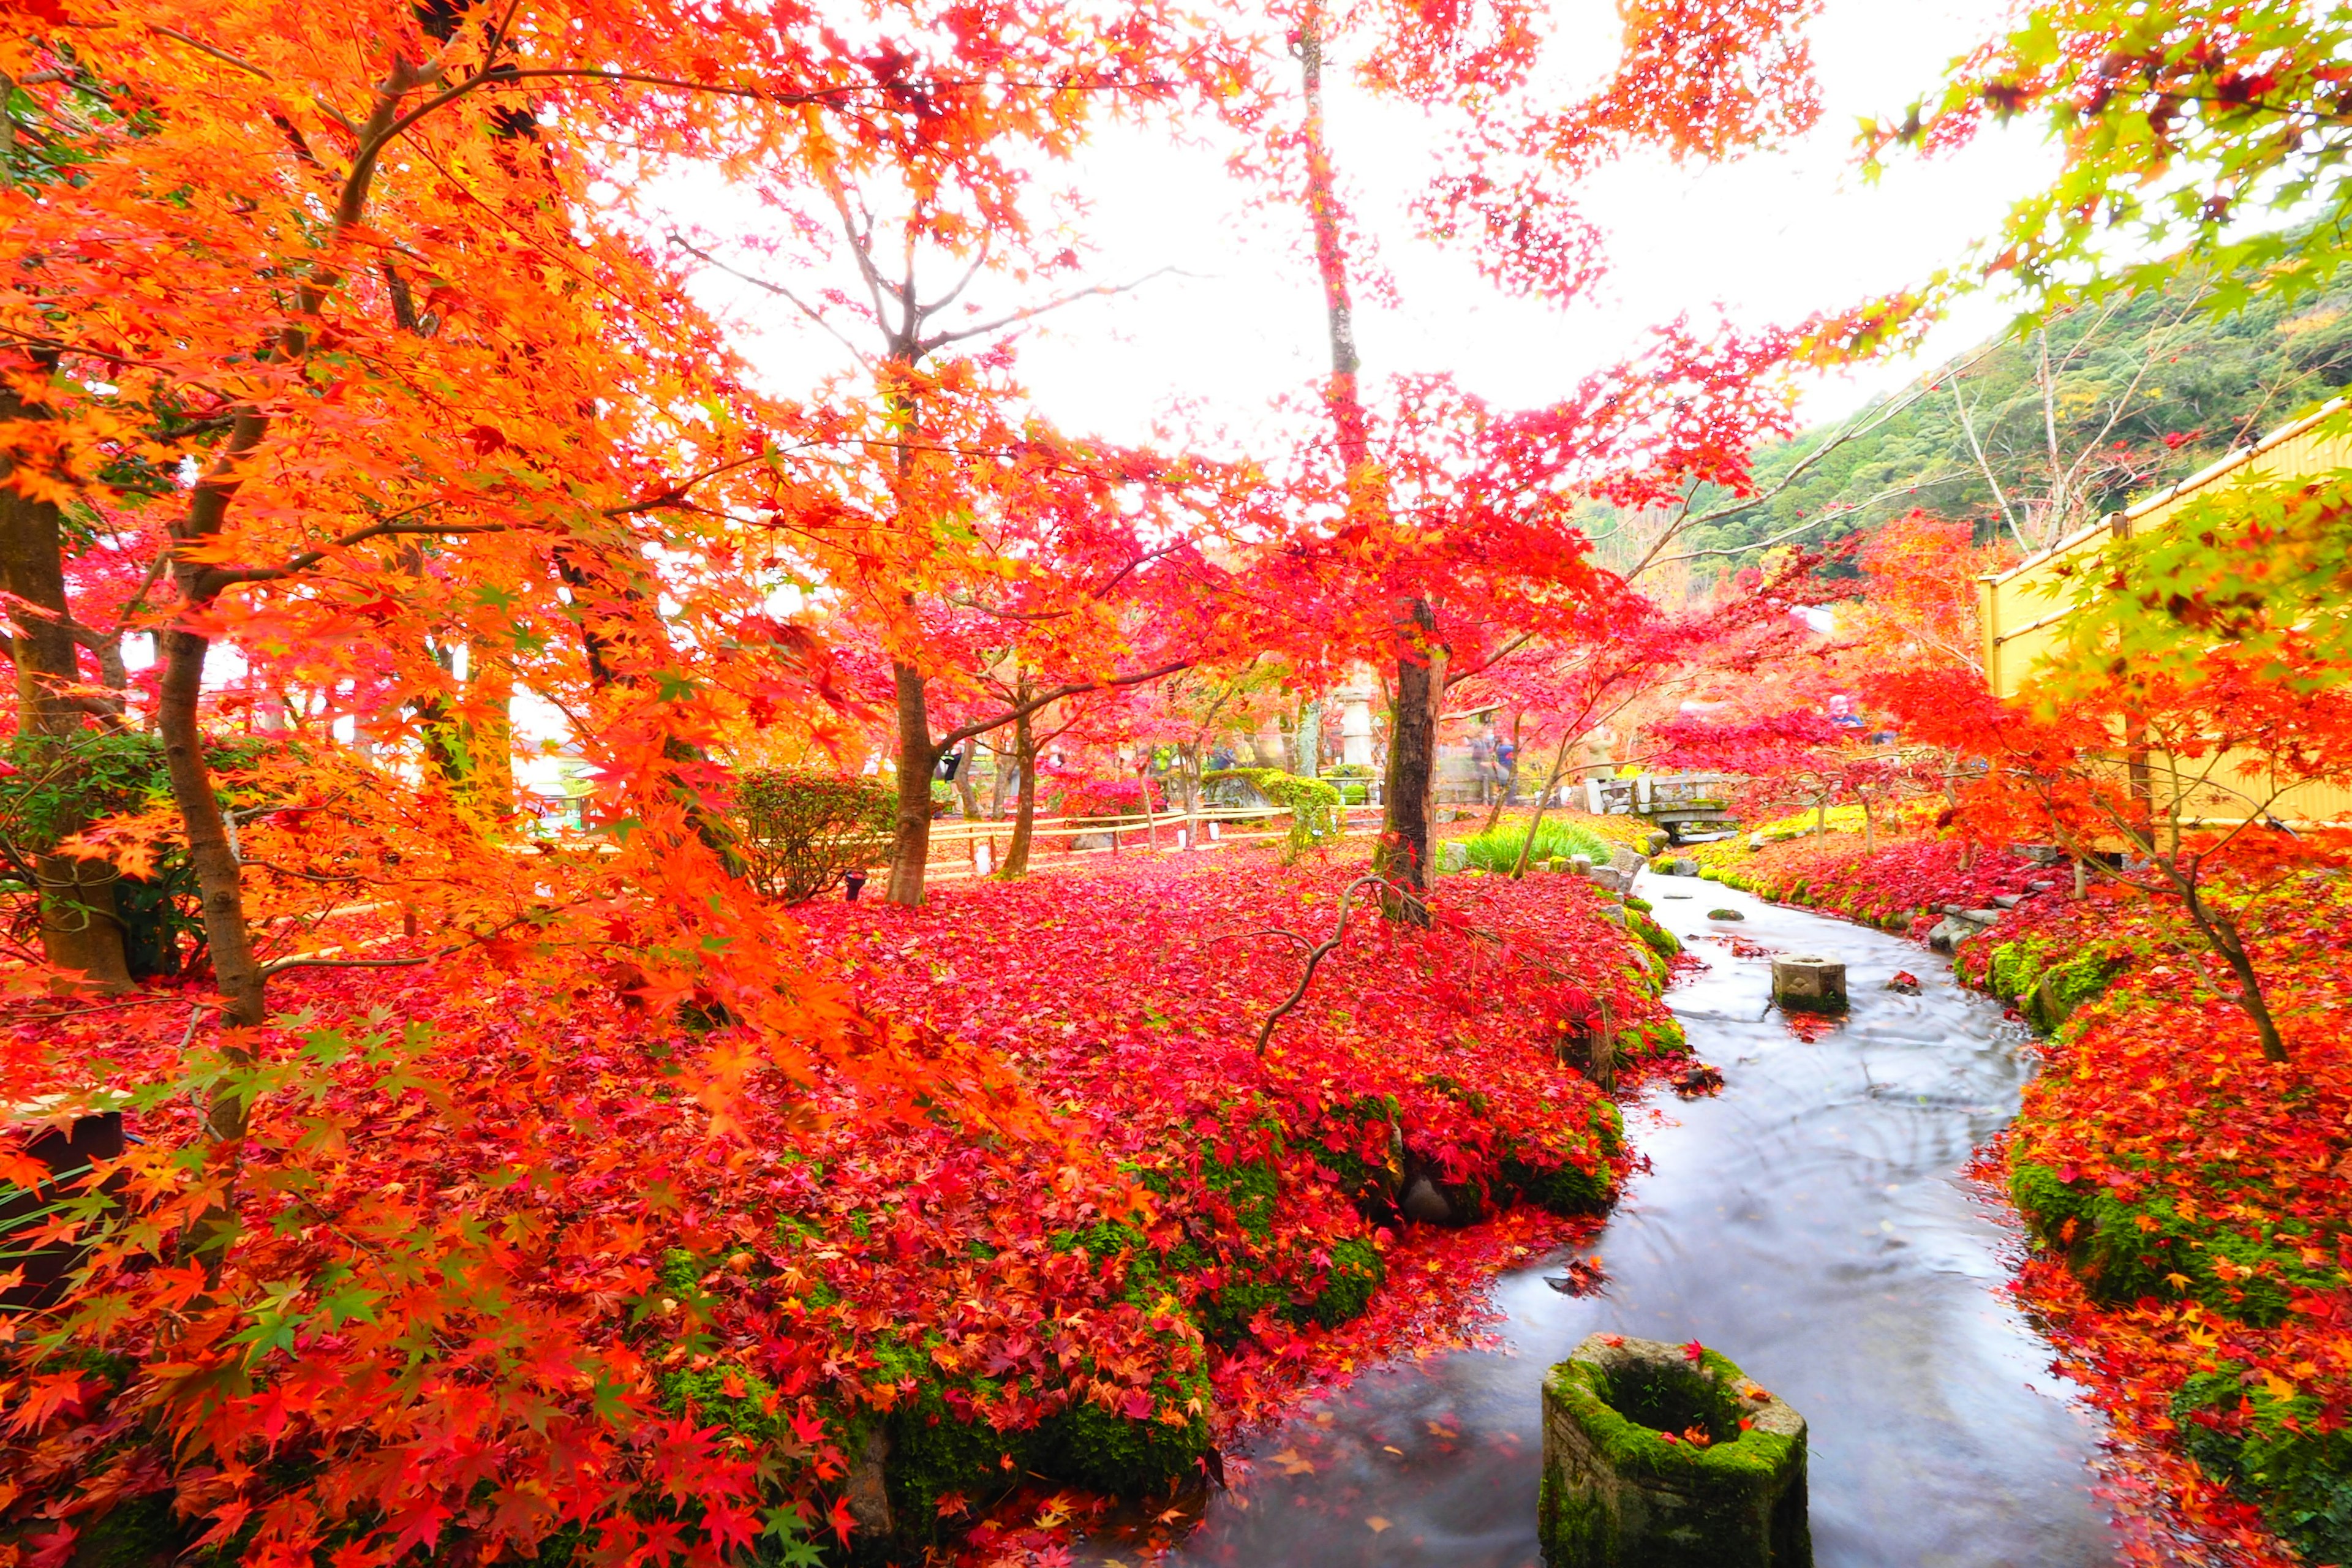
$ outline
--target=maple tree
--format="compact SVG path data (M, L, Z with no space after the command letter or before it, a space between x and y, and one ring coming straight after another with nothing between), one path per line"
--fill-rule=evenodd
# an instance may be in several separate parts
M1360 44L1360 83L1450 121L1440 135L1444 168L1429 182L1416 212L1431 236L1467 247L1496 286L1565 305L1588 289L1601 270L1601 241L1561 187L1633 146L1664 146L1675 156L1719 157L1810 123L1816 111L1802 26L1815 7L1807 0L1626 6L1626 52L1600 92L1555 107L1528 89L1543 44L1530 10L1517 5L1437 13L1326 8L1318 0L1289 17L1302 91L1296 123L1269 132L1270 179L1307 211L1332 370L1322 395L1331 433L1321 491L1333 514L1326 554L1357 574L1380 619L1360 633L1395 670L1380 868L1401 885L1425 884L1438 714L1448 680L1476 670L1507 637L1453 625L1443 602L1463 577L1517 578L1523 607L1587 593L1593 580L1569 536L1565 492L1575 487L1633 504L1705 480L1744 490L1746 444L1787 416L1752 384L1797 349L1794 340L1709 343L1675 324L1642 363L1593 377L1560 405L1502 419L1442 384L1402 384L1389 410L1365 395L1355 319L1360 242L1341 191L1324 106L1327 57L1351 37Z
M2091 697L2062 704L2003 705L1987 696L1956 706L1947 687L1931 686L1906 716L1914 730L1985 761L1986 773L1962 788L1961 805L1974 833L1991 841L2053 841L2097 877L2170 899L2230 972L2236 994L2269 1060L2285 1060L2286 1047L2245 936L2246 907L2304 869L2340 855L2347 841L2341 825L2324 819L2292 827L2280 820L2296 789L2352 778L2352 738L2341 703L2314 697L2221 656L2212 656L2193 685L2159 673L2113 679Z

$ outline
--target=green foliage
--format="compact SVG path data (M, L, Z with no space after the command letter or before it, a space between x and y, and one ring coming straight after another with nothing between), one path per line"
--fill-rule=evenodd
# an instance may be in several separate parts
M1270 767L1213 770L1202 775L1203 789L1231 779L1251 784L1271 804L1292 814L1286 848L1286 859L1291 859L1339 836L1342 791L1320 779L1302 778Z
M2209 1474L2257 1499L2273 1526L2294 1542L2311 1562L2352 1563L2352 1434L2329 1418L2320 1399L2225 1361L2186 1380L2171 1405L2185 1447Z
M739 848L749 878L763 895L790 904L807 900L836 885L847 872L874 864L887 855L895 823L896 803L894 791L878 780L802 769L773 769L745 773L737 781L736 814L741 830Z
M1529 861L1530 866L1583 855L1596 864L1608 864L1615 847L1579 824L1549 816L1538 825ZM1517 867L1527 835L1527 826L1507 822L1460 841L1467 854L1466 868L1498 874L1508 874Z
M2188 476L2352 382L2352 288L2336 288L2298 301L2261 295L2224 320L2182 312L2200 297L2196 281L2185 277L2163 289L2117 302L2111 314L2087 310L2053 319L2048 327L2060 445L2069 456L2092 451L2074 518L2084 522ZM2012 507L2047 489L2048 447L2039 386L2041 342L2031 335L1990 344L1967 371L1820 459L1768 502L1692 533L1700 549L1751 546L1847 507L1853 509L1807 539L1826 543L1921 506L1945 516L1977 520L1985 537L2012 537L1977 459L1953 394L1968 400L1970 423ZM1824 426L1759 453L1756 483L1768 492L1835 434ZM2124 410L2106 429L2118 400Z
M114 816L139 814L170 804L170 784L161 741L151 733L86 729L65 742L19 737L8 749L8 760L17 772L0 780L0 865L28 893L35 882L32 862L65 838ZM204 943L195 876L184 852L173 847L159 854L151 878L121 878L115 885L116 912L123 926L126 961L135 978L178 973ZM281 742L247 737L210 746L207 754L223 805L247 815L269 803L239 775Z

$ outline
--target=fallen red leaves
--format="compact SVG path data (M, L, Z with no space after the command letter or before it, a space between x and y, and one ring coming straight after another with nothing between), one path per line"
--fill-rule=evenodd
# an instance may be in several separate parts
M1625 1074L1677 1038L1654 994L1659 967L1572 879L1449 883L1429 931L1360 921L1261 1058L1249 1048L1260 1019L1297 984L1298 949L1269 926L1324 936L1350 868L1231 855L942 891L924 912L841 902L805 909L814 957L832 952L857 1002L848 1047L823 1062L762 1054L752 1036L693 1001L649 1005L635 975L561 981L457 959L392 972L294 972L281 984L311 1020L252 1034L256 1100L236 1186L184 1156L202 1147L188 1089L223 1069L217 1043L174 1005L76 1011L27 1003L0 1048L12 1084L126 1089L139 1143L115 1169L139 1222L107 1239L54 1358L12 1361L0 1486L54 1521L26 1561L46 1568L151 1504L248 1557L338 1549L354 1565L465 1540L517 1552L574 1523L614 1549L708 1562L763 1530L789 1560L824 1536L873 1525L853 1479L877 1427L898 1434L890 1491L902 1528L1023 1540L1070 1509L1014 1493L1034 1468L1071 1488L1196 1475L1202 1444L1370 1361L1462 1341L1490 1275L1588 1233L1616 1177L1613 1110L1561 1057L1603 1005L1629 1045ZM1466 1229L1402 1224L1394 1205L1414 1178L1465 1215L1540 1197ZM223 1203L241 1226L214 1280L178 1245ZM906 1468L928 1432L962 1446ZM332 1465L264 1463L270 1455L335 1456Z

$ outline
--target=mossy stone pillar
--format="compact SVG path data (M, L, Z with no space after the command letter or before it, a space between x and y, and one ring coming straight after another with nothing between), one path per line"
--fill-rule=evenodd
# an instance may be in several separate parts
M1805 1423L1796 1411L1748 1379L1733 1363L1717 1352L1609 1334L1590 1336L1546 1378L1538 1535L1549 1568L1811 1568L1812 1558L1807 1511Z
M1773 1001L1785 1010L1821 1013L1845 1013L1849 1008L1845 964L1816 954L1774 957L1771 966Z

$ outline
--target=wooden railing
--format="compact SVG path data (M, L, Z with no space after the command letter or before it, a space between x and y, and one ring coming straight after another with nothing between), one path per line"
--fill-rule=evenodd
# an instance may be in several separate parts
M1080 857L1152 851L1171 852L1211 851L1232 846L1287 838L1292 813L1283 806L1222 807L1115 816L1040 817L1032 822L1032 864ZM932 822L926 875L929 878L986 875L1001 865L1015 827L1013 820L946 818ZM1364 805L1335 808L1335 826L1340 837L1377 830L1381 808Z

